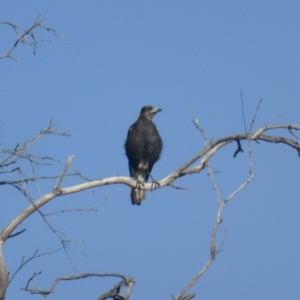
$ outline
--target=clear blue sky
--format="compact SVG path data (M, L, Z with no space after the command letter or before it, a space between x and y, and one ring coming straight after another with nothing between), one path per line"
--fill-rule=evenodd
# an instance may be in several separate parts
M0 60L1 141L4 148L12 148L39 132L53 118L60 129L69 128L72 138L47 137L32 149L35 154L53 156L63 161L70 155L76 155L72 167L93 179L129 174L123 146L129 126L134 122L142 106L150 104L164 109L154 118L164 142L163 154L152 172L155 179L162 179L202 149L204 140L191 122L193 109L210 140L244 132L240 100L240 90L244 96L246 118L249 124L261 97L263 101L253 130L268 124L286 123L299 125L300 71L300 1L33 1L1 0L0 5L0 20L13 22L25 27L29 27L41 10L45 24L54 28L77 47L72 47L47 32L37 31L36 37L52 40L38 45L35 57L31 48L20 45L14 54L23 64L8 60ZM48 219L52 225L75 240L84 241L79 247L72 247L71 258L77 273L90 272L116 272L135 277L136 283L131 299L171 299L171 294L176 295L209 259L209 241L216 215L217 201L208 176L203 173L179 179L176 184L191 188L187 192L165 187L147 195L147 200L139 207L131 206L128 186L114 185L56 199L42 210L48 212L69 208L91 207L101 202L98 212L60 214ZM253 144L253 163L255 176L252 182L226 206L218 239L219 243L226 228L227 232L223 250L208 271L192 290L197 294L196 299L299 299L300 242L299 191L300 160L296 152L282 145ZM38 247L40 253L52 251L60 246L59 241L47 227L39 215L35 214L18 228L27 228L26 232L5 243L4 253L8 268L12 272L18 267L23 256L30 257ZM7 299L38 299L20 290L35 271L44 270L32 285L48 289L55 276L75 274L63 251L38 259L24 267L8 290ZM249 176L247 151L232 159L237 145L231 144L217 154L211 161L220 190L224 199ZM51 299L95 299L114 284L110 279L87 279L81 282L60 283ZM28 201L11 187L2 187L0 228L4 228L9 221L28 205ZM10 28L0 27L0 54L5 53L16 40ZM52 183L31 186L36 199L53 188ZM63 187L83 182L78 178L65 180ZM290 136L283 131L274 134ZM47 172L60 172L58 168Z

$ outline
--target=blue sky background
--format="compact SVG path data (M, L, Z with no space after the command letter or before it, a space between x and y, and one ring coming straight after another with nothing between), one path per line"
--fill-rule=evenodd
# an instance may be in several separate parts
M300 66L300 1L294 1L31 1L1 0L0 5L0 19L29 27L41 11L47 25L54 28L73 43L76 48L41 30L36 31L36 37L52 40L37 45L37 54L33 56L31 47L20 45L13 53L23 64L8 59L0 61L1 140L3 148L13 148L46 127L52 117L60 129L68 128L73 137L47 136L31 149L34 154L52 156L63 161L70 155L76 155L72 167L89 178L96 179L129 174L123 146L129 126L134 122L142 106L150 104L164 109L154 119L165 144L160 161L154 166L153 177L162 180L203 148L203 138L192 123L192 110L196 114L209 140L244 132L239 92L243 92L246 118L249 125L261 97L263 102L254 125L254 130L269 124L299 124ZM131 206L128 187L123 185L108 186L56 199L42 209L44 213L70 208L99 206L99 212L64 213L49 218L50 223L74 240L85 242L72 247L70 256L76 272L63 251L34 260L21 270L7 292L7 299L27 299L38 298L20 290L34 272L43 271L31 285L47 289L57 276L88 272L115 272L134 277L136 282L131 299L171 299L171 294L176 295L204 265L209 257L209 241L216 216L217 200L208 176L204 172L175 181L180 186L189 187L190 191L181 191L166 187L148 194L141 207ZM209 270L192 289L198 299L300 299L299 271L300 267L299 171L300 159L295 151L282 145L253 143L254 180L226 206L218 238L219 243L227 229L223 250ZM38 214L34 214L17 229L28 229L21 235L7 241L3 249L8 268L12 273L18 267L23 256L30 257L37 248L40 254L60 248L60 243ZM217 182L224 198L248 178L249 171L247 151L233 159L236 144L230 144L219 152L211 161ZM94 299L118 282L111 279L87 279L83 281L60 283L51 299ZM5 185L2 189L0 229L30 204L17 190ZM0 54L4 54L16 40L12 29L1 26L0 31ZM52 189L55 181L28 187L36 199ZM47 169L37 168L37 174L55 174L62 170L60 166ZM62 187L83 182L80 178L67 178ZM283 130L272 134L294 138Z

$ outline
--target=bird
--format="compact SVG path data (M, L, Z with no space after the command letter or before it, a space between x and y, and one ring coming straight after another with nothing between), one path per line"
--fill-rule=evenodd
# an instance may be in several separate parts
M146 198L146 192L139 187L148 181L149 175L156 184L157 183L150 174L154 165L158 160L162 150L163 144L157 128L152 121L154 115L163 110L149 105L143 107L141 110L137 120L134 124L130 126L125 144L125 150L128 160L130 176L137 181L136 187L131 189L131 200L133 205L140 205L142 200Z

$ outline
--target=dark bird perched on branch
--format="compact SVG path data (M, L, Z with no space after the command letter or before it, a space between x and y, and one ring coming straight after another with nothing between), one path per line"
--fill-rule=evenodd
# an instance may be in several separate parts
M132 204L140 205L142 200L146 198L146 194L144 190L139 189L140 186L147 182L153 167L153 166L160 156L162 148L162 141L158 131L155 125L152 121L152 119L156 113L162 110L151 106L146 106L141 109L140 115L137 120L129 129L125 146L126 154L128 158L130 175L137 181L137 186L131 190L131 196Z

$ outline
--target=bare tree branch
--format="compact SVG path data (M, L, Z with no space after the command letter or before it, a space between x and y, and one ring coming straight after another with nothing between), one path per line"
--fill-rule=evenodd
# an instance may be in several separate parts
M244 104L242 91L240 92L241 100L242 115L244 127L246 133L249 133L247 128L247 124L245 116Z
M210 256L207 262L202 268L192 279L180 293L177 297L173 297L174 300L180 300L191 299L195 297L195 293L187 295L186 294L195 284L203 275L208 269L218 254L222 251L222 247L224 243L225 239L225 235L219 247L216 247L216 239L220 225L223 221L222 216L222 212L225 205L239 192L251 181L253 177L252 155L251 142L249 138L249 162L250 174L249 178L223 201L222 201L221 197L221 193L217 185L216 181L214 177L214 173L209 162L209 158L206 156L207 161L206 162L207 172L211 180L214 189L216 193L218 207L216 219L213 229L210 242ZM203 136L206 145L206 136L203 128L199 127L197 121L196 123L198 128L201 132Z
M206 164L213 155L222 147L236 140L255 140L264 141L272 143L283 143L295 149L300 154L300 145L293 140L282 137L275 137L264 135L262 135L262 132L275 129L288 129L300 130L300 126L294 125L274 125L272 126L267 126L259 130L253 134L239 134L230 136L216 140L178 169L160 181L159 182L159 188L170 185L176 179L189 174L199 173L203 169L205 168ZM4 242L16 227L35 211L53 199L59 196L67 195L81 191L97 187L114 184L124 184L132 187L136 187L136 182L133 178L117 176L104 179L96 180L61 189L54 189L43 196L32 205L31 205L26 209L9 224L7 226L0 235L0 241ZM146 190L154 190L152 183L142 185L141 189ZM201 158L203 159L194 167L189 167L194 163Z
M5 295L7 287L8 279L8 272L6 268L5 262L3 257L3 253L2 249L3 243L0 243L0 300L1 300L5 299Z
M6 25L12 28L16 34L17 38L13 46L9 49L7 53L3 55L0 55L0 59L10 58L11 59L19 63L21 63L22 62L12 55L12 53L20 43L26 45L33 47L33 53L35 56L36 52L36 47L38 43L43 42L48 40L42 39L38 40L35 36L35 29L40 28L52 33L57 37L73 46L75 46L73 44L64 37L57 33L57 31L53 28L44 25L44 21L46 20L41 18L41 12L40 12L37 17L33 24L27 29L15 24L8 22L4 21L0 21L0 25Z
M124 285L128 286L129 289L125 294L128 299L129 294L131 293L133 284L135 283L133 278L129 277L116 273L85 273L79 275L61 276L59 277L54 280L50 289L48 290L43 290L39 288L31 289L27 287L21 289L29 292L32 294L42 294L47 295L55 292L55 289L58 282L63 281L68 281L82 279L90 277L117 277L122 279L122 281L115 287L108 292L112 293L119 288ZM107 295L106 298L97 298L100 299L107 299ZM126 299L124 295L122 299Z
M73 155L69 157L68 158L68 159L64 169L54 189L57 190L61 189L60 188L60 186L72 162L74 157L74 155Z
M58 214L62 213L75 212L89 212L91 211L96 212L98 211L98 207L102 202L106 200L106 198L101 202L100 202L94 206L90 208L77 208L62 210L54 212L46 213L44 213L44 216L49 216Z
M243 152L243 151L240 140L236 140L237 144L238 144L238 148L234 153L233 157L235 158L236 156L239 152Z
M218 195L218 210L216 222L213 230L211 242L211 255L205 266L200 271L180 294L176 299L178 300L187 299L192 299L193 295L184 295L205 272L221 249L215 246L215 241L218 229L222 221L221 213L225 204L250 182L253 176L252 167L252 155L251 140L262 141L270 143L282 143L296 150L300 156L300 145L294 140L281 136L269 136L262 133L277 129L283 129L289 132L300 130L300 126L282 124L265 126L254 133L238 134L229 136L213 141L207 144L205 133L196 118L194 118L194 124L201 132L204 138L204 149L197 154L175 171L159 181L158 189L167 186L175 186L174 181L183 176L200 172L205 168L207 168L217 194L219 193L216 184L214 184L213 173L210 167L209 161L211 157L217 153L219 149L232 142L236 141L240 142L244 140L248 141L249 145L249 154L250 176L239 188L227 197L223 202ZM70 167L73 157L71 156L68 160L57 182L52 191L44 195L35 202L22 185L22 183L27 181L21 178L19 182L12 185L19 189L30 202L30 205L8 224L0 234L0 300L5 293L8 278L6 269L1 250L4 243L12 235L14 230L28 217L37 210L49 227L60 239L65 250L69 243L74 241L65 238L62 233L52 227L50 223L46 220L46 215L41 212L40 208L56 197L70 194L102 186L114 184L124 184L132 187L136 187L136 182L133 178L117 176L103 179L95 180L64 188L60 187ZM20 159L27 159L32 164L39 163L39 159L50 159L47 157L39 157L28 154L28 149L45 134L53 133L62 134L58 131L53 131L52 122L50 122L49 126L32 140L27 141L22 145L17 145L13 151L6 150L7 156L0 165L4 172L6 167L16 162ZM148 190L152 190L156 188L150 183L142 185L141 189ZM15 168L14 172L18 172L23 174L20 168Z
M131 277L130 280L131 281L124 281L124 280L120 282L115 286L107 292L101 295L97 300L113 299L116 300L128 300L131 293L135 282L134 281ZM120 291L123 286L127 286L128 287L126 293L122 295L120 295Z
M19 144L13 149L1 149L0 153L4 157L0 164L1 173L9 173L17 171L23 173L19 166L11 170L3 169L10 165L15 164L22 159L26 160L31 163L41 165L46 165L42 162L45 161L61 162L49 156L39 156L29 153L28 150L47 134L65 136L70 136L70 134L65 131L61 131L55 127L53 123L53 119L51 119L50 123L45 129L40 131L36 136L29 140L26 140L23 144ZM4 181L1 182L4 184ZM45 164L48 165L50 164Z
M42 271L38 271L40 272L34 272L34 274L30 277L28 281L25 289L27 289L31 281L33 281L33 279L34 279L36 275L41 275Z
M26 228L14 234L12 234L7 238L11 238L19 235L26 231Z
M256 111L251 122L250 128L249 131L250 133L252 129L258 113L260 107L262 102L262 100L261 98L256 109Z
M63 248L61 247L53 251L49 252L42 253L37 255L38 251L38 249L36 249L36 250L32 256L25 260L25 256L22 258L20 266L18 268L13 274L10 278L7 285L9 285L11 283L18 273L26 264L34 259L39 258L46 255L50 255L55 253L61 250ZM32 280L34 276L28 281L27 287L28 286L29 282L30 281ZM42 274L40 273L42 272L38 273L36 274Z

